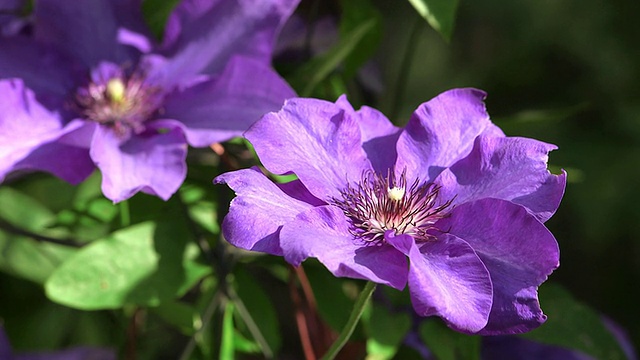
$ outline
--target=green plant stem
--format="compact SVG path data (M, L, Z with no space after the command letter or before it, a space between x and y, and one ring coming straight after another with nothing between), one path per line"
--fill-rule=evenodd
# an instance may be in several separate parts
M376 283L369 281L364 288L358 297L350 316L347 322L339 336L328 351L320 360L329 360L334 359L347 342L351 336L361 316L368 301L376 287Z
M24 229L19 228L1 219L0 220L0 230L2 230L15 235L28 237L39 242L43 242L66 246L79 248L85 245L84 244L72 239L62 239L54 238L47 236L35 233Z
M119 203L120 213L120 218L122 227L126 227L130 225L130 212L128 200L124 200Z
M233 286L229 286L227 290L228 290L228 294L231 301L235 306L238 313L246 325L249 331L260 347L262 352L266 359L272 359L274 356L273 351L270 347L261 331L251 315L245 306L243 302L234 290Z
M195 350L197 339L205 330L214 314L216 309L220 304L223 300L223 295L220 290L216 290L212 297L210 302L204 312L201 316L201 325L190 338L188 343L181 355L179 359L182 360L186 360L190 359L192 352Z

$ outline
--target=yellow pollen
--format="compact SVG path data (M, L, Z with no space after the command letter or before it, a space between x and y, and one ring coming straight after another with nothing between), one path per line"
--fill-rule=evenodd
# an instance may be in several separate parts
M394 187L388 189L388 198L394 201L399 201L404 197L405 193L405 188L403 187Z
M110 99L115 102L118 103L122 102L125 98L125 94L126 88L124 83L121 79L117 78L113 78L108 81L106 89L107 94Z

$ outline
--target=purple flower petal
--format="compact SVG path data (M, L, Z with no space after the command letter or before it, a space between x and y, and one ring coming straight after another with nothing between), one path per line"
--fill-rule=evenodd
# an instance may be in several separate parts
M186 175L186 166L185 161L187 149L183 133L175 121L155 121L153 125L149 125L146 132L134 136L123 142L112 130L102 126L97 127L92 141L90 153L92 159L100 169L103 175L102 190L106 197L116 202L124 200L132 196L139 191L155 195L166 200L174 194L182 183Z
M245 0L241 1L199 0L183 0L169 17L165 30L163 47L165 55L170 59L165 72L174 79L187 79L196 74L218 74L233 55L243 55L260 61L267 65L270 61L275 36L284 21L293 11L299 0L271 0L265 1Z
M441 317L452 327L459 331L469 333L476 333L486 326L492 305L492 283L487 269L469 244L453 235L443 234L434 241L425 243L419 249L412 237L408 235L394 235L392 231L388 231L384 238L399 251L408 256L410 260L409 273L409 286L413 307L420 316L429 316L436 315Z
M344 109L346 114L355 118L360 127L363 145L363 148L372 164L373 169L379 172L384 173L394 165L397 157L396 148L396 143L401 132L401 129L393 125L382 113L375 109L365 106L356 112L343 94L336 102L336 105Z
M559 264L559 251L557 243L551 233L523 207L504 200L487 198L457 206L448 218L442 220L436 225L441 229L448 229L449 233L463 239L472 246L489 271L494 287L494 301L488 324L480 334L487 335L519 333L534 329L545 321L546 317L541 311L537 296L537 288Z
M20 79L0 81L0 91L3 95L0 99L0 147L0 182L10 171L28 169L49 171L70 182L77 183L87 177L94 168L88 157L87 150L65 145L59 145L51 143L64 135L82 126L82 122L73 122L64 127L58 114L45 108L36 100L33 92L25 87ZM62 164L69 165L61 167Z
M247 169L226 173L217 177L213 182L218 184L225 183L236 192L237 197L231 202L229 213L225 218L222 227L225 238L233 245L243 249L264 252L276 255L282 255L283 253L279 243L278 234L282 225L294 219L298 213L308 210L312 205L297 200L288 196L255 167L251 169Z
M340 190L345 188L348 182L359 180L363 171L372 168L361 146L359 126L353 117L345 116L345 111L332 103L320 100L299 98L288 100L280 112L267 114L259 120L245 133L245 137L252 143L266 169L276 174L295 173L313 195L322 200L340 196Z
M487 336L482 338L482 359L487 360L500 359L537 360L543 359L546 360L595 360L592 357L574 349L570 349L552 345L539 343L526 339L515 336Z
M416 110L406 126L397 143L398 159L396 166L396 171L402 171L406 168L408 179L428 177L432 181L441 171L469 153L472 148L474 139L483 132L495 126L491 123L483 102L486 94L480 90L472 89L455 89L443 93L423 104Z
M119 33L119 27L126 28L130 33L144 28L140 11L140 1L130 0L88 0L82 1L38 0L35 5L36 26L35 38L64 51L75 58L80 59L86 67L91 67L102 61L110 61L116 63L121 63L135 59L139 53L135 48L123 46L120 42Z
M48 172L74 185L78 184L86 179L94 170L95 166L89 155L89 151L87 149L69 145L58 142L52 142L39 147L14 166L14 170L36 170Z
M38 93L41 101L43 95L53 96L60 106L64 96L74 88L74 78L68 60L56 51L37 45L32 39L17 37L4 38L0 37L0 49L2 49L2 56L0 56L0 78L19 78L32 90Z
M300 180L295 180L285 183L280 183L276 184L286 195L298 200L305 202L313 206L321 206L327 203L317 198L312 194L309 191Z
M444 198L455 198L454 203L458 204L488 197L503 199L525 206L541 221L546 221L551 217L558 207L564 192L566 181L566 173L559 175L553 175L547 169L548 152L557 147L536 140L524 138L498 138L481 136L476 139L472 152L465 158L459 161L441 173L436 181L442 185L441 194Z
M384 114L373 108L364 105L360 110L356 111L348 101L345 94L336 99L336 105L345 110L346 113L355 117L361 129L362 142L366 142L376 138L383 137L395 134L402 130L388 120Z
M378 283L388 285L397 289L403 289L407 280L407 267L406 258L392 247L385 244L365 244L360 240L355 239L349 232L347 220L341 210L333 206L323 206L310 209L284 225L280 233L280 240L285 259L296 267L305 259L309 257L315 257L322 263L337 277L346 277L369 280Z
M183 91L173 93L168 95L164 106L165 111L164 116L177 119L185 125L185 133L188 141L192 146L204 147L213 143L227 140L235 136L239 136L265 113L279 110L282 106L285 99L295 96L295 92L288 85L273 69L257 61L241 57L234 57L220 77L200 83Z

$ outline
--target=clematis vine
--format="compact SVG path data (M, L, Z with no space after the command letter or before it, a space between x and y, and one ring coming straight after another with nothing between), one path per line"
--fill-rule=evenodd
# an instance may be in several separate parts
M297 4L299 0L182 0L170 15L161 44L155 41L142 21L140 0L96 0L78 1L40 0L34 3L33 36L18 35L0 38L0 91L3 95L0 101L0 182L11 172L29 170L47 171L71 183L81 183L97 166L102 174L102 189L105 196L118 203L140 191L168 199L179 187L185 178L187 145L202 147L240 135L265 112L276 110L295 93L269 65L276 35Z
M508 137L490 121L484 103L485 93L474 89L455 89L444 93L420 106L403 129L395 126L381 113L366 106L356 112L343 96L334 103L313 99L297 98L288 100L280 111L266 114L244 134L253 145L266 170L275 174L296 174L297 180L281 184L274 183L256 167L223 174L215 179L215 183L225 183L237 193L223 222L223 234L230 243L240 248L284 256L285 260L296 266L309 257L318 258L335 276L363 279L401 289L408 285L414 309L420 316L439 316L452 328L460 332L486 335L521 333L535 328L545 321L537 296L537 288L559 264L559 250L556 240L543 223L557 210L564 191L566 174L553 175L547 169L548 154L555 146L528 138Z

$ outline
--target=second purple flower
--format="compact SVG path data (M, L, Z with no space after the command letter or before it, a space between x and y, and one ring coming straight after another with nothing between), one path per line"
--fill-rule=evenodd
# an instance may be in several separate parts
M182 0L168 18L162 43L156 43L142 20L141 1L133 0L39 0L34 4L33 36L14 35L0 38L0 132L0 182L12 171L41 169L72 183L83 181L97 166L102 172L102 192L116 203L141 191L167 199L179 188L185 178L187 145L201 147L239 135L264 113L280 108L283 100L295 94L270 66L271 54L277 32L296 6L299 0L240 1L236 0Z

